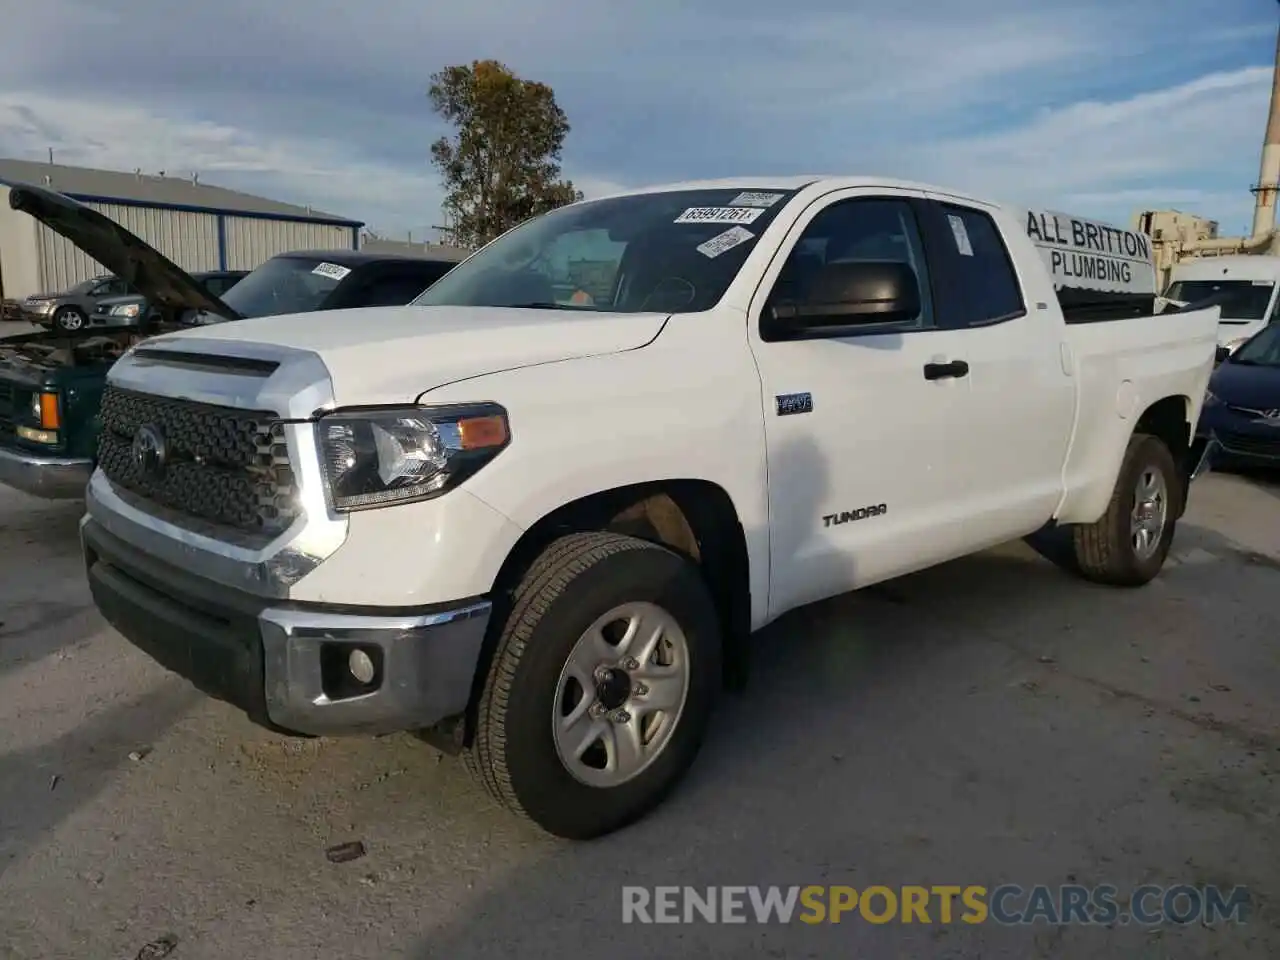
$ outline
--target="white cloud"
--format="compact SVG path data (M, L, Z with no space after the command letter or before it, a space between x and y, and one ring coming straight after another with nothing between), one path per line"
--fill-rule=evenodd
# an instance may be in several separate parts
M1228 230L1244 224L1253 202L1247 190L1254 181L1264 132L1272 74L1271 68L1251 67L1233 71L1209 74L1175 86L1113 101L1083 101L1044 111L1025 124L993 134L933 143L920 166L932 171L931 178L1012 201L1084 206L1083 211L1127 220L1131 207L1161 207L1176 204L1203 204L1202 214L1220 220Z
M31 92L0 93L0 153L19 158L44 159L51 147L57 163L114 170L164 171L173 176L199 172L204 182L261 193L276 199L366 221L370 228L390 237L411 232L419 239L441 222L442 185L426 159L418 170L356 153L341 142L321 139L267 138L234 125L161 114L140 106L82 99L69 100ZM588 176L574 182L590 197L624 189L617 181Z
M591 197L631 184L741 174L804 173L819 169L912 177L1007 199L1125 221L1135 207L1181 206L1220 220L1225 231L1247 225L1271 73L1268 61L1272 26L1245 23L1242 14L1209 18L1215 0L1180 0L1176 12L1155 1L1064 0L1050 8L1013 0L976 0L964 6L924 0L903 9L857 0L738 0L732 17L674 0L653 0L628 12L587 0L477 0L424 13L419 0L380 0L375 19L343 0L235 0L184 7L179 17L164 0L42 0L0 35L0 140L0 154L40 159L51 145L62 162L129 170L200 171L205 180L358 218L391 235L422 234L440 219L441 186L426 153L437 126L424 96L428 75L445 63L495 55L524 75L552 83L574 126L564 152L566 172ZM122 44L149 51L146 75L98 72L101 54Z

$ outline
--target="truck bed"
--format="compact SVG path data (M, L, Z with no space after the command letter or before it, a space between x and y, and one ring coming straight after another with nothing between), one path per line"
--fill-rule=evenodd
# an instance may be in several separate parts
M1169 395L1184 395L1186 420L1194 428L1213 367L1219 312L1217 307L1185 313L1067 324L1063 343L1064 363L1069 363L1078 382L1076 418L1073 439L1064 467L1065 495L1057 513L1059 521L1095 520L1110 498L1125 448L1124 438L1132 432L1135 419L1156 400ZM1189 374L1193 374L1189 397L1186 388Z

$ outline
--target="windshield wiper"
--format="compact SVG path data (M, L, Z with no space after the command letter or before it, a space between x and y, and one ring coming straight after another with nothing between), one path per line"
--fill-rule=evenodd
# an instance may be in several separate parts
M571 309L576 309L569 305L553 302L535 301L521 303L505 304L504 306L515 309L550 309L554 310Z

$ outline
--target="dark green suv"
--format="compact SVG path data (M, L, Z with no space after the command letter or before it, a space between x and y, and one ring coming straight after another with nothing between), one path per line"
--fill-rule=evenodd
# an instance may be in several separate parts
M113 331L87 327L74 333L42 332L0 339L0 483L49 499L80 498L95 465L99 426L99 406L109 368L122 354L146 337L195 325L254 317L360 307L406 305L453 267L457 260L346 250L303 251L279 254L265 261L219 297L133 234L99 213L47 188L14 184L10 191L10 206L36 218L112 271L148 302L147 322Z

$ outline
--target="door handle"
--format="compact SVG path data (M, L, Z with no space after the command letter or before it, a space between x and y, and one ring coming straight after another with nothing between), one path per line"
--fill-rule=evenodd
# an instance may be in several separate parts
M923 369L925 380L936 380L950 378L961 378L967 376L969 371L969 365L964 360L956 360L946 363L926 363Z

